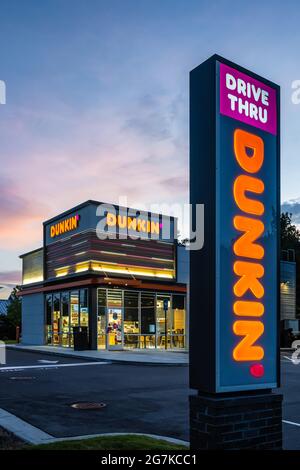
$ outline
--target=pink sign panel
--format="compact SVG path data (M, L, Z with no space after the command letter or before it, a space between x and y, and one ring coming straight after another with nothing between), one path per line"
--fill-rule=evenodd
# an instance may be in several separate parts
M220 62L220 113L224 115L261 129L274 135L278 134L277 133L276 94L276 90L253 78Z

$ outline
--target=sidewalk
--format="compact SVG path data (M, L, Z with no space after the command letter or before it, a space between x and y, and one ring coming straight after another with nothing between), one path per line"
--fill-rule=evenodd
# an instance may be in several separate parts
M27 351L45 354L56 355L82 359L86 359L92 361L98 361L105 360L112 362L127 364L161 365L174 366L187 366L189 356L187 352L183 352L159 350L143 350L133 351L129 350L117 351L97 350L77 351L67 349L62 347L44 345L46 346L21 345L7 345L7 349L12 350Z

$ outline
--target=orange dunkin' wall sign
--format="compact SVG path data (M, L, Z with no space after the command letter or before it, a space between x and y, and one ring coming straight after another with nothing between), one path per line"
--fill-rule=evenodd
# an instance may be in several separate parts
M190 296L190 313L191 387L207 392L224 392L273 388L278 385L278 349L279 251L278 247L280 206L279 199L279 87L272 83L218 56L213 56L191 72L191 163L191 203L205 203L205 223L204 248L198 252L191 251ZM202 365L199 354L207 359ZM200 326L197 331L196 320Z
M50 238L54 238L60 235L73 231L78 227L80 217L77 213L76 215L69 217L50 226Z

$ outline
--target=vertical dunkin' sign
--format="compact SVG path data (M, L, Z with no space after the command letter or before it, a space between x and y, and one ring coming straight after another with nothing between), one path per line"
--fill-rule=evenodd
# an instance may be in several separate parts
M190 375L191 387L208 392L226 392L278 387L278 331L279 275L279 219L280 215L279 194L279 87L272 83L218 56L213 56L191 72L190 105L190 156L191 204L205 203L205 233L204 248L199 251L191 251L190 294Z

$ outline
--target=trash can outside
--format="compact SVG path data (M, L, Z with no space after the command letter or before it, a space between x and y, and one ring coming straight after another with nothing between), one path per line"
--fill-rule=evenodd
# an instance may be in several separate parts
M75 351L79 351L88 350L89 348L88 333L88 329L87 327L83 327L77 326L78 327L73 327L74 348Z

